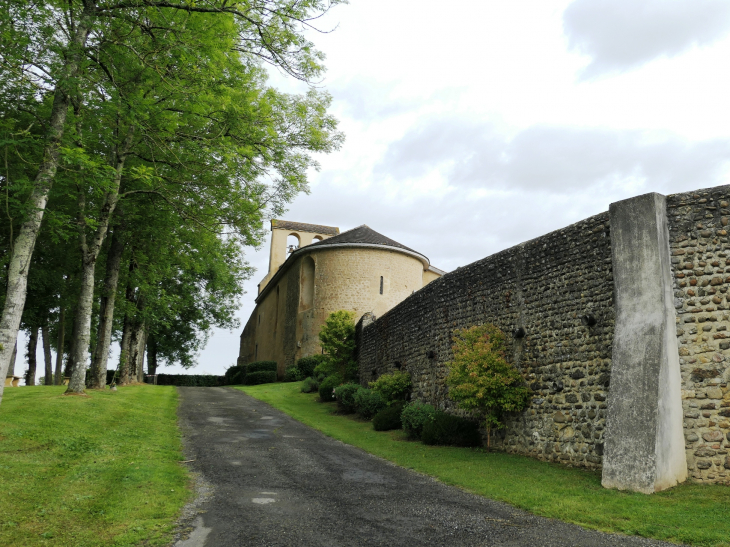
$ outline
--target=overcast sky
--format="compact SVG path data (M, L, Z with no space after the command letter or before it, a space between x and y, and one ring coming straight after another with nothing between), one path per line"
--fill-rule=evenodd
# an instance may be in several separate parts
M311 194L298 196L283 219L336 226L343 231L363 224L427 255L434 266L448 271L608 209L611 202L652 191L665 194L729 183L730 135L730 3L725 0L458 0L447 4L430 0L352 0L319 21L319 28L334 32L310 35L316 46L326 54L328 72L322 84L333 96L333 110L347 139L341 151L319 158L321 170L311 174ZM240 332L217 331L201 355L195 373L221 373L237 359ZM247 260L258 269L248 284L239 315L243 325L253 309L256 286L268 268L268 241L260 251L250 250ZM271 81L286 91L303 91L296 83L274 74Z

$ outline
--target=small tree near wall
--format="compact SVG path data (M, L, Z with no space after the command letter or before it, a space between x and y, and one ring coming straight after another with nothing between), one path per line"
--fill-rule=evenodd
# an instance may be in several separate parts
M335 374L339 375L343 381L357 380L357 363L355 357L355 333L354 312L340 310L330 314L321 328L319 338L326 360L315 368L315 372L324 372L327 376Z
M450 386L449 395L463 410L478 411L484 414L487 433L487 446L490 446L491 430L503 427L502 418L505 412L517 412L523 410L529 402L530 393L519 371L505 360L506 335L494 325L488 324L455 331L453 348L454 360L446 364L451 370L446 382Z

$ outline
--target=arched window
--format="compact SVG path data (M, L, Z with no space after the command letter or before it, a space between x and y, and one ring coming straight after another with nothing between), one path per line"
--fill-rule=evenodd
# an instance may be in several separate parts
M290 233L287 238L287 252L290 253L294 251L300 247L300 240L299 236L295 233Z
M319 235L315 235L313 239L313 243L315 242L322 241L323 239L323 237Z
M313 305L314 295L315 265L314 261L310 256L306 256L302 261L300 281L300 311L311 309Z

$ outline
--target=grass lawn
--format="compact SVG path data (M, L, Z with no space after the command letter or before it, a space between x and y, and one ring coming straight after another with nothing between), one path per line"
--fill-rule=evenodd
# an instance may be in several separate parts
M176 412L178 397L174 387L140 385L120 388L117 392L90 392L90 397L62 396L66 388L45 386L6 388L0 410L0 483L3 491L0 497L0 545L27 546L44 545L80 547L87 546L168 545L176 517L190 495L187 485L187 472L179 462L182 458Z
M334 438L405 467L437 478L443 482L489 498L504 501L538 515L554 518L599 530L629 534L700 546L730 547L730 487L692 484L683 484L667 491L651 495L636 494L604 489L600 484L600 473L578 469L571 469L525 457L487 452L481 449L433 447L406 440L402 431L375 432L371 424L335 414L334 403L319 403L317 394L300 394L298 382L239 387L244 392L271 405L298 420Z

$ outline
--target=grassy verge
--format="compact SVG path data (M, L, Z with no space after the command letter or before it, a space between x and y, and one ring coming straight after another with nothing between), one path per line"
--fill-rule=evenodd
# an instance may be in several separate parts
M577 469L570 469L529 458L466 448L432 447L405 440L403 432L375 432L370 422L362 422L335 414L333 404L318 403L316 394L299 393L299 383L282 383L237 388L334 438L356 446L399 465L437 478L445 483L457 486L474 493L506 502L536 514L604 531L636 535L699 546L730 547L730 488L722 486L684 484L667 491L651 495L622 492L601 488L600 473Z
M174 387L140 386L121 387L117 392L92 392L90 397L63 397L64 387L32 387L6 388L0 411L0 483L3 491L0 497L0 545L106 546L147 545L164 545L169 543L175 519L189 495L186 470L177 462L181 459L181 447L176 418L177 394Z

